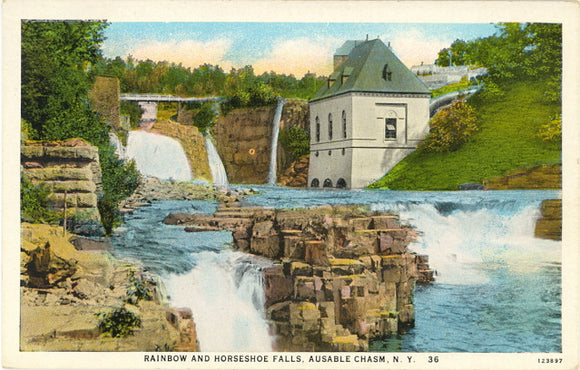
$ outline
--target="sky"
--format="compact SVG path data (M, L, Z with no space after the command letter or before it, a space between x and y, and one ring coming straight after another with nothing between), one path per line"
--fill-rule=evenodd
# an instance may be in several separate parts
M428 64L433 63L440 49L447 47L456 39L469 40L492 35L498 30L492 23L467 24L395 23L281 23L235 22L227 23L205 22L188 23L180 22L112 22L105 32L106 39L102 47L104 55L110 58L131 56L138 60L168 61L194 68L205 63L218 65L226 71L252 64L257 74L272 71L277 73L292 74L299 78L309 71L318 75L329 75L332 71L332 54L347 40L380 38L385 44L389 43L397 56L409 67L422 63Z

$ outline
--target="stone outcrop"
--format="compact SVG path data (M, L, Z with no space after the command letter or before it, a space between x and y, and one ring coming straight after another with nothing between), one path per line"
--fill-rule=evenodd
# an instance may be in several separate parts
M552 199L550 200L543 200L541 207L541 218L537 220L535 228L535 236L541 238L556 240L562 240L562 199Z
M213 129L217 149L225 168L231 183L256 184L262 184L267 182L270 159L272 131L272 125L276 106L234 109L224 117L220 117ZM285 103L280 124L280 131L293 126L298 126L304 129L308 130L308 105L306 101L290 100ZM277 170L279 176L287 169L292 161L291 155L279 144L277 156Z
M286 170L283 175L279 176L279 185L291 187L307 187L308 174L309 162L309 154L301 157L297 160L291 163L289 167Z
M271 258L276 265L264 271L267 318L276 337L276 351L352 351L367 350L369 340L403 332L414 324L413 290L415 282L428 283L433 280L433 273L428 268L427 257L408 253L406 246L417 236L410 227L402 226L395 215L371 212L359 206L330 206L310 209L282 210L222 206L214 215L171 214L163 221L168 224L190 225L185 230L200 232L206 230L227 229L232 230L235 249Z
M70 228L75 234L97 236L104 235L97 206L98 197L102 195L101 176L98 149L80 139L73 139L65 142L25 142L21 147L21 153L22 175L28 179L34 184L44 183L51 192L49 196L49 206L64 216L65 202L67 222Z
M541 166L529 169L520 170L508 175L487 180L483 183L489 190L505 190L528 189L561 189L562 185L562 170L560 165L556 165L552 166Z
M197 344L195 330L190 312L186 309L176 309L166 306L160 292L158 280L137 267L122 262L105 253L79 251L68 241L75 236L70 234L63 235L60 227L22 223L21 265L21 293L20 350L25 351L165 351L197 351ZM121 306L141 317L141 326L126 338L113 338L101 332L98 314L109 312ZM130 276L144 285L153 299L139 301L136 305L128 303L128 290L131 284Z
M238 191L232 189L225 193L208 186L184 181L179 181L161 180L157 178L146 177L142 177L137 188L131 196L120 202L119 207L121 211L128 212L140 206L149 205L152 201L161 200L215 200L226 203L230 203L238 201L240 196L251 194L251 190Z

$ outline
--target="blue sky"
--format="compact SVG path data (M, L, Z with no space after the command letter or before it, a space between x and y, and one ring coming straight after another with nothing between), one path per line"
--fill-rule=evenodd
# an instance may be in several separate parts
M217 64L226 70L252 64L257 73L273 70L278 73L295 74L298 78L308 71L327 76L331 71L333 52L348 39L380 38L386 43L390 42L395 53L409 67L421 62L432 63L440 49L448 46L456 39L470 40L491 35L496 32L495 26L489 23L469 24L385 23L266 23L241 22L234 23L198 22L194 23L174 22L113 22L105 32L107 38L103 45L103 51L106 57L120 56L124 58L130 55L137 59L147 59L180 63L188 67L195 67L204 63Z

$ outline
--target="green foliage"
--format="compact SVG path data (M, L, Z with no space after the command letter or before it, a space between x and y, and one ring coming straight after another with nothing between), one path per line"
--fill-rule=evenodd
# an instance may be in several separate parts
M80 112L85 112L88 105L87 93L91 82L85 72L87 67L97 62L100 57L99 47L104 39L103 34L106 23L100 22L73 22L63 21L51 22L25 21L21 24L21 55L22 59L21 78L21 98L22 118L29 122L42 138L60 136L56 126L62 125L80 130L77 126L83 126L87 124L84 120L77 122ZM51 134L44 133L49 126Z
M145 300L147 301L152 300L152 296L150 295L145 282L136 278L133 271L130 271L128 276L129 282L127 289L127 302L136 306L140 300Z
M304 155L309 153L310 149L310 139L309 132L305 130L298 126L291 126L290 128L286 129L280 131L279 140L281 142L285 149L289 151L294 159L296 159Z
M121 216L117 206L119 201L131 195L138 186L140 179L140 175L133 162L126 164L115 155L112 146L104 146L99 149L99 153L102 175L102 183L104 195L98 202L98 206L103 226L107 235L111 234L113 228L121 223Z
M58 220L58 213L48 208L48 196L50 191L45 184L34 185L22 175L20 185L20 196L21 202L20 206L21 212L21 220L26 222L37 223L52 223Z
M133 334L135 328L140 328L142 324L141 320L137 314L124 307L120 307L113 310L114 311L97 313L96 315L99 319L99 328L101 333L112 336L114 338L122 338Z
M141 109L136 102L122 101L120 103L120 113L123 115L128 115L130 120L130 125L132 129L137 128L141 119L142 113Z
M202 104L193 117L193 123L199 130L203 134L214 125L217 118L218 114L215 107L214 108L214 103L207 102Z
M542 125L538 133L538 137L540 137L545 143L552 144L558 144L561 148L562 138L562 121L561 114L558 114L552 118L548 124Z
M549 101L559 101L562 69L562 24L532 23L501 23L497 25L498 31L495 35L466 42L459 40L455 41L450 47L440 51L437 63L442 66L449 66L449 51L451 53L454 64L469 64L482 65L488 69L490 78L499 85L524 80L532 81L541 80L550 82L541 89Z
M450 106L441 110L434 116L430 122L430 131L421 144L419 148L427 152L441 152L454 151L461 147L477 129L475 110L464 101L456 101Z
M464 145L455 151L449 152L426 152L418 149L399 163L384 177L370 187L398 190L456 190L459 184L471 182L480 183L487 179L504 175L521 169L561 163L561 150L558 146L545 144L538 136L538 132L543 125L562 111L559 104L546 102L542 93L543 82L539 81L534 82L522 81L504 85L505 98L501 100L491 98L479 93L470 98L469 103L477 111L478 129Z
M31 124L23 119L21 119L21 140L33 140L37 138L38 134Z
M227 109L238 107L268 105L272 103L272 97L279 96L290 98L309 99L325 83L325 79L309 72L300 79L292 75L287 75L270 72L257 76L251 66L231 70L226 74L221 67L205 64L193 69L187 68L179 64L163 62L143 61L137 61L130 57L125 62L119 58L112 59L103 59L91 70L91 74L118 77L120 81L121 93L151 93L170 94L180 96L219 96L231 98L232 104Z

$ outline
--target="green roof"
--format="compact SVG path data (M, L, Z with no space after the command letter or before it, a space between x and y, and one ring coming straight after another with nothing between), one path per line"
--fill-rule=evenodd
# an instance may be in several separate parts
M335 69L331 76L332 84L327 83L313 96L312 101L321 99L349 92L372 92L395 93L430 94L429 90L394 54L380 39L365 41L348 41L338 50L336 55L345 55L338 53L351 49L347 60Z

